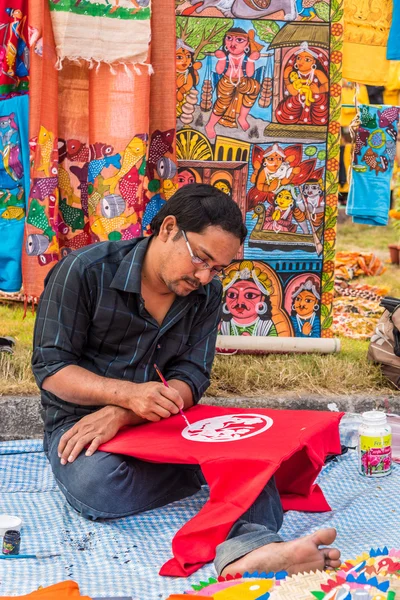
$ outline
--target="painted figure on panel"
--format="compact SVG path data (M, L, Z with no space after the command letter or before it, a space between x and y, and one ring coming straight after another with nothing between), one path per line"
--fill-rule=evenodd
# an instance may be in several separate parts
M305 281L294 288L291 297L292 301L291 312L291 318L295 336L298 337L320 337L320 320L317 314L320 307L320 297L318 280L314 276L309 276Z
M181 116L182 112L182 107L190 90L198 84L199 78L198 70L201 68L201 62L194 60L194 54L195 50L181 39L177 39L176 44L176 66L177 88L177 117Z
M197 181L195 172L192 169L184 167L180 167L182 168L178 168L177 183L179 188L184 187L182 186L186 185L198 182Z
M246 31L238 26L228 30L225 35L222 48L214 52L218 60L215 71L221 76L216 87L217 98L214 104L209 121L205 128L209 139L214 139L216 136L215 127L217 123L226 127L235 128L239 126L245 131L250 127L247 118L251 108L254 104L260 91L260 85L255 76L256 71L255 64L260 57L260 52L263 46L254 41L255 30Z
M273 205L275 198L275 194L281 187L290 183L296 185L300 185L309 180L311 176L320 178L323 172L322 168L316 169L317 163L315 159L309 159L302 162L302 147L299 145L290 146L283 149L280 145L276 143L264 149L259 146L254 146L252 155L253 173L251 177L251 182L253 186L248 193L248 209L254 208L257 204L267 202Z
M288 316L282 306L282 289L278 278L271 268L262 263L246 260L239 263L234 263L227 271L223 283L224 295L223 314L219 334L224 335L269 336L292 336L292 330Z
M274 205L267 207L263 225L263 230L269 230L277 233L282 232L288 232L295 233L297 230L297 222L301 227L303 233L308 234L308 230L307 226L305 213L296 204L296 200L294 196L294 190L291 185L280 190L275 197Z
M304 212L308 212L308 217L315 229L318 229L323 222L325 206L324 199L323 183L322 179L310 179L300 186L300 193L301 195L297 202L298 207Z
M278 105L276 112L276 118L279 123L286 124L295 124L326 125L328 121L329 102L328 95L329 84L328 79L328 59L320 49L310 47L308 42L304 41L299 48L291 55L283 72L285 97Z

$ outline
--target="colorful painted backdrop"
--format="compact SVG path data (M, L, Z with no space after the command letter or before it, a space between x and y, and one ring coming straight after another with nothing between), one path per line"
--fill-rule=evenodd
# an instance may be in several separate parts
M193 182L209 183L230 194L240 207L249 232L241 254L227 271L224 281L223 317L220 333L226 335L248 335L312 337L331 337L335 230L337 211L337 182L340 128L339 122L341 86L342 8L339 0L251 0L176 0L176 80L178 187Z

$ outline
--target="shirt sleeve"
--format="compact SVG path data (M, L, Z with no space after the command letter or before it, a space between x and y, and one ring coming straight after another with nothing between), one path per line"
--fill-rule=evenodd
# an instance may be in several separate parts
M40 389L46 377L53 375L66 366L78 364L82 349L85 343L91 318L90 313L90 286L88 280L88 273L82 260L74 254L70 254L52 269L45 281L45 288L40 300L35 324L33 346L32 369L37 383Z
M176 379L187 383L192 391L194 404L197 404L210 384L210 375L215 353L218 328L221 319L222 305L222 285L218 282L214 283L207 288L208 297L203 310L199 314L192 327L187 344L187 349L168 363L165 375L167 380Z

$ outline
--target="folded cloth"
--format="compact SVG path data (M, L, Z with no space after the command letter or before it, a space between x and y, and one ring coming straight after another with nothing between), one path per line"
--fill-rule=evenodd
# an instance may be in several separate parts
M150 25L150 0L132 0L127 3L123 0L112 0L112 3L99 4L96 0L86 0L80 3L73 0L49 0L58 64L58 68L62 68L62 61L66 58L77 60L84 59L92 66L103 61L111 65L119 63L128 64L144 64L147 58L151 34Z
M390 205L390 184L396 152L396 141L400 108L386 105L380 106L359 105L359 113L361 124L357 131L354 146L351 180L346 212L353 217L353 222L363 224L382 226L387 225Z
M71 581L65 581L54 585L36 590L29 594L21 596L1 596L0 600L14 600L31 598L34 600L73 600L77 599L86 600L92 600L87 596L82 596L80 593L78 583Z
M342 413L226 408L198 404L186 413L191 425L183 430L184 421L180 415L154 423L128 428L119 432L114 439L100 446L100 450L112 453L128 455L150 462L185 464L199 464L210 489L210 497L199 513L176 534L172 543L174 557L161 568L160 575L187 576L215 558L216 546L224 541L233 525L255 501L271 477L275 475L284 510L327 511L331 510L321 490L314 482L328 454L341 454L341 449L338 428Z

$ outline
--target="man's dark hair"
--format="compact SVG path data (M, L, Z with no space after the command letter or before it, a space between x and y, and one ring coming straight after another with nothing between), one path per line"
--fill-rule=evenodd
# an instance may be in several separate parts
M230 196L210 185L202 184L191 184L181 187L160 210L153 219L150 226L153 234L158 235L161 225L166 217L171 215L175 217L179 228L188 232L201 233L207 226L217 226L238 238L242 244L247 234L247 229L243 222L242 214L237 204L232 200Z

